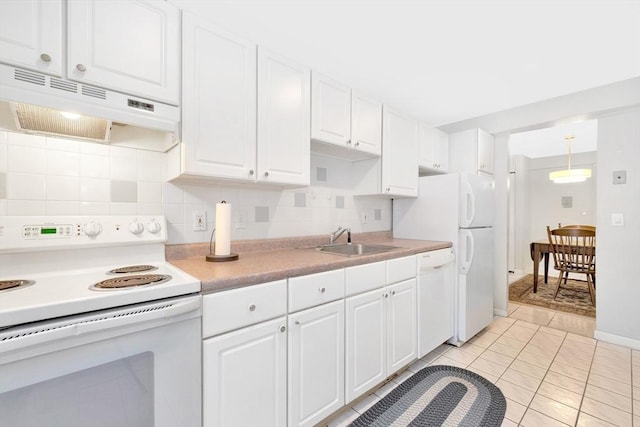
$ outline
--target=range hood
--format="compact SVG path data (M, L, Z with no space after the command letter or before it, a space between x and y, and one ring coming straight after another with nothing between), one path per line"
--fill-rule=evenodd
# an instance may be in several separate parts
M179 133L180 111L178 107L134 96L124 94L16 67L0 64L0 102L7 105L0 105L0 126L12 130L95 141L105 143L114 143L113 139L123 136L124 141L114 141L118 145L126 145L158 151L165 151L177 143ZM133 135L140 141L145 140L141 147L135 141L128 145L126 139ZM11 118L3 117L10 111ZM149 138L147 132L154 138Z

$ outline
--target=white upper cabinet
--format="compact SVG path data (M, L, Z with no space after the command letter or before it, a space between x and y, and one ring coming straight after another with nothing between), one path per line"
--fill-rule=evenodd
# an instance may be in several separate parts
M166 1L130 0L68 0L67 5L67 41L68 45L67 58L68 77L73 80L144 97L176 105L179 103L180 83L180 10Z
M310 69L273 52L260 47L258 47L258 91L257 156L258 162L257 181L305 186L310 184Z
M335 81L316 72L312 72L312 94L311 139L341 146L347 146L351 144L351 89Z
M444 173L448 172L449 145L449 139L448 134L425 123L420 122L420 129L419 152L419 163L420 173L426 175L432 173Z
M210 24L185 11L183 15L182 80L182 143L184 147L184 163L183 174L215 177L225 179L238 179L255 180L256 158L256 44L237 37Z
M379 102L363 95L354 90L351 97L351 107L352 111L351 120L351 142L353 147L360 152L368 153L377 156L381 156L382 136L382 104Z
M2 62L29 69L58 76L62 75L63 60L62 51L63 38L62 17L62 0L2 0L0 4L0 62Z
M42 72L88 84L175 105L179 105L180 81L180 10L166 1L140 0L68 0L65 4L60 0L2 0L0 4L0 61L20 67ZM63 25L62 12L66 3L67 25ZM62 45L66 35L66 49Z
M382 119L382 104L351 90L349 87L319 73L313 71L312 76L311 121L311 138L313 142L313 151L354 160L381 156Z
M383 136L382 159L382 193L408 197L416 197L418 186L418 163L417 159L418 153L419 126L418 121L399 112L385 106L383 112Z
M457 172L478 173L493 174L494 155L493 140L493 136L482 129L474 128L469 130L453 133L449 135L450 150L450 170Z

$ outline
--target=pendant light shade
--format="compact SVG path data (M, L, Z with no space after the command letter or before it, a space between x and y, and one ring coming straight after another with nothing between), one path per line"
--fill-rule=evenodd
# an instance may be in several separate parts
M556 171L549 173L549 179L556 183L573 183L586 181L586 179L591 177L592 173L591 169L571 169L571 143L574 138L574 135L569 135L564 138L567 142L568 148L568 165L567 169L563 170Z

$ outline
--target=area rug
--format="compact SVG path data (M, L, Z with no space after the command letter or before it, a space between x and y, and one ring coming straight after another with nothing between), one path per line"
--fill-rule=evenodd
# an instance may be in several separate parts
M557 276L550 275L548 279L548 284L543 283L543 275L539 275L537 293L533 294L533 274L529 274L520 279L509 286L509 300L514 302L534 305L570 313L586 316L595 317L596 313L596 309L591 303L587 282L578 280L569 279L567 284L560 288L557 298L554 300L553 295L555 291L555 284L557 280Z
M437 365L424 368L406 380L357 418L350 426L358 427L367 426L473 426L501 426L506 409L506 402L503 394L494 384L473 372L453 366Z

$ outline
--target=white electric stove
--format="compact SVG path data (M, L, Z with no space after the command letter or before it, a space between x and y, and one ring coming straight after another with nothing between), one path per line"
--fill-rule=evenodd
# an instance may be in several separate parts
M9 426L49 425L84 426L99 420L101 425L172 426L201 426L201 312L200 281L166 262L164 252L168 232L163 216L71 216L29 217L0 216L0 412Z

